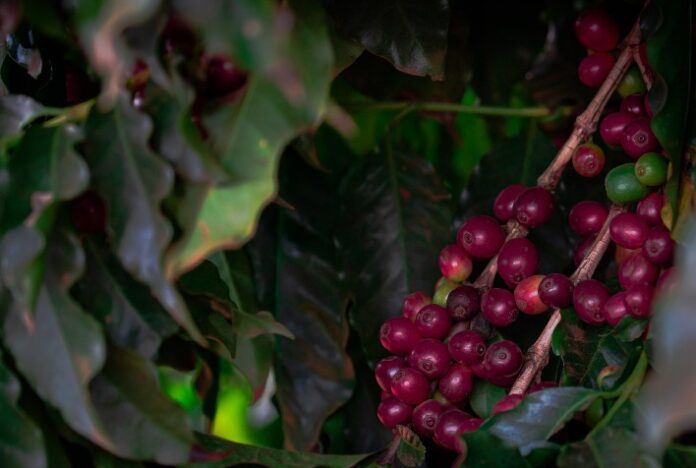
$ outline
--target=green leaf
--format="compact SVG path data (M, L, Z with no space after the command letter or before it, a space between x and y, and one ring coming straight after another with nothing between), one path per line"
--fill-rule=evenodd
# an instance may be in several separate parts
M87 120L85 153L92 175L92 184L106 202L108 209L108 225L117 255L126 270L139 280L148 285L152 293L179 324L197 341L202 339L176 290L164 274L161 257L171 238L172 229L160 210L160 204L171 189L173 178L173 170L148 148L148 139L152 131L152 123L147 116L136 111L128 102L126 96L121 96L115 108L107 113L101 113L95 107Z
M288 154L284 158L281 171L281 197L295 208L279 210L277 230L278 237L275 317L286 325L296 339L290 340L282 338L278 339L275 366L278 387L277 394L283 419L286 446L298 450L309 450L315 446L325 419L350 398L355 376L352 363L345 349L348 339L349 327L346 315L347 303L333 237L338 221L338 197L336 185L331 178L307 165L300 157Z
M110 438L114 442L113 452L120 456L127 458L152 461L162 464L174 465L187 461L193 438L185 412L160 390L156 367L150 362L133 352L111 346L108 351L107 359L103 370L90 385L90 391L97 414L104 421L108 421L106 428Z
M649 95L650 103L653 114L651 125L653 131L672 162L671 176L666 186L666 191L673 210L673 220L677 219L678 190L681 179L681 172L691 85L691 23L692 2L685 0L658 0L652 2L649 14L655 15L656 30L647 36L647 55L650 66L655 72L655 84Z
M586 324L580 321L572 309L562 310L562 317L561 322L554 332L552 339L552 345L554 353L561 357L565 371L572 382L597 389L599 384L597 378L602 370L609 366L621 368L626 365L633 351L642 346L641 341L634 339L641 334L634 332L644 330L647 325L645 321L630 319L622 321L617 327L602 326L598 327Z
M457 176L458 181L461 186L465 187L473 170L482 158L491 150L492 144L486 121L481 117L476 115L464 113L457 114L455 124L459 139L456 145L452 158L453 169ZM461 103L464 105L472 105L481 104L473 88L469 87L462 98Z
M547 389L527 395L518 407L511 411L499 414L486 423L483 428L506 443L519 448L523 455L529 454L532 449L543 445L545 441L562 428L568 420L572 418L575 413L584 409L596 399L601 393L590 389L579 387L559 387Z
M556 463L560 468L583 467L603 468L620 467L634 467L639 468L656 467L660 465L644 453L638 439L635 434L625 429L615 428L605 428L582 441L565 446L562 450Z
M18 408L17 403L21 390L21 386L19 381L0 360L0 422L0 458L6 466L11 466L31 468L48 466L44 448L43 436L38 426Z
M386 59L401 72L419 76L429 76L436 80L444 79L444 70L450 15L449 1L441 0L430 2L419 0L386 0L379 2L330 0L328 5L340 34L361 44L370 52Z
M396 454L396 457L401 464L406 467L418 467L425 461L426 448L418 436L410 429L406 426L399 425L396 429L399 435L400 439Z
M341 215L342 223L337 231L344 258L348 287L354 299L354 306L350 314L351 324L360 336L366 357L373 366L384 353L379 343L379 328L385 319L399 314L405 294L419 290L431 292L438 277L437 257L441 248L451 240L450 227L452 214L446 201L448 197L432 167L422 159L389 151L373 155L355 164L341 183L342 210Z
M671 444L664 453L663 464L666 468L688 468L696 465L696 448L689 446L675 444Z
M167 267L170 277L191 268L213 251L225 248L237 248L252 236L261 210L275 195L276 187L275 179L280 152L296 134L317 124L323 111L328 92L333 58L322 12L307 0L294 0L289 2L294 14L294 24L287 43L287 50L283 61L275 65L294 80L292 86L282 86L262 75L252 75L244 95L238 104L223 107L208 119L213 147L221 156L221 162L233 181L223 187L200 187L192 196L183 225L187 233L168 258ZM260 24L260 28L269 28L268 24Z
M353 467L367 457L367 455L334 455L303 452L295 452L278 449L241 444L225 440L201 433L196 434L200 448L195 455L201 461L188 465L197 468L204 468L225 467L242 464L254 464L271 467L298 468L324 467L329 468L346 468Z
M507 394L506 389L492 384L483 380L476 379L470 398L470 404L475 413L481 418L488 418L491 414L493 406L503 397Z
M524 468L529 466L521 455L518 449L506 444L489 432L482 430L463 434L462 438L466 444L466 458L463 467L469 467L473 468L484 467L489 467Z
M9 95L0 97L0 143L3 143L11 139L20 135L23 127L36 117L42 115L43 107L29 96L19 95Z

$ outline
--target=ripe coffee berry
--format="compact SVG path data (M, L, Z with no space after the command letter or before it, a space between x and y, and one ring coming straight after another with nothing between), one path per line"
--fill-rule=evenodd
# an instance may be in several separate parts
M647 115L645 108L645 95L641 94L633 94L625 97L622 101L620 107L620 111L628 113L636 116L637 117L643 117Z
M508 326L516 320L518 313L513 294L508 290L500 288L491 288L483 294L481 301L481 309L484 316L489 322L495 326L500 327Z
M399 400L410 405L416 405L428 398L430 390L430 386L427 379L424 374L417 370L409 368L401 368L393 377L390 386L391 393Z
M504 222L513 218L514 214L513 212L514 204L519 195L527 189L523 184L513 184L503 189L496 198L493 204L493 211L495 216L500 220Z
M606 52L615 48L618 42L619 36L619 31L616 23L604 10L598 9L593 9L581 13L576 20L574 26L575 33L578 40L585 48L596 51Z
M579 175L590 178L599 175L603 170L605 163L605 155L602 149L598 146L593 144L588 143L579 146L574 154L572 158L572 163L574 168Z
M635 202L644 198L650 193L650 189L639 181L635 174L635 168L633 163L627 163L618 166L610 170L605 179L605 187L608 199L616 203L626 204Z
M654 288L647 284L642 283L631 286L626 292L625 298L624 300L629 314L637 318L646 318L650 316L651 312L652 302L654 294Z
M636 161L635 168L636 176L641 183L647 186L654 187L663 185L667 181L668 167L667 159L660 154L655 152L649 152L644 154Z
M422 308L417 315L415 323L418 332L424 337L435 338L440 339L445 337L450 331L452 324L449 314L445 308L435 304L431 304Z
M429 399L419 404L413 411L411 421L414 430L420 437L431 438L441 415L446 411L452 408L439 401L433 399Z
M491 411L491 415L496 415L501 413L510 411L516 408L521 403L523 399L523 395L515 394L506 395L499 400L493 407Z
M442 447L447 449L454 450L456 446L456 442L459 435L463 433L466 428L466 422L472 418L469 414L457 409L451 409L441 414L433 434L433 438L436 443Z
M636 249L641 247L647 237L650 230L648 225L642 217L632 213L621 213L612 219L610 226L610 237L616 244L629 249Z
M472 319L480 310L480 301L478 291L472 285L463 285L451 291L447 298L446 306L451 318L455 321L463 321Z
M484 357L484 361L489 379L498 376L514 376L519 372L524 360L523 354L519 347L513 342L509 340L501 340L490 345Z
M496 254L505 240L505 232L498 222L492 217L483 215L479 215L471 218L464 223L458 232L457 239L459 244L472 256L478 258L490 258Z
M606 220L608 216L608 210L604 205L598 202L586 200L578 203L570 210L568 221L570 227L574 232L583 237L598 233Z
M214 56L206 58L206 80L204 88L205 93L212 97L220 97L237 91L245 85L247 80L247 75L241 70L226 56Z
M416 316L419 311L426 305L430 304L433 300L428 295L422 292L415 292L406 296L403 304L402 311L404 317L411 321L415 321Z
M629 123L636 119L636 116L632 114L624 112L615 112L604 117L600 123L600 134L604 142L609 146L615 146L620 145L623 137L623 131Z
M407 366L406 362L401 356L390 356L379 361L375 369L375 377L378 384L382 390L386 391L390 390L391 381L394 375L401 369Z
M559 273L553 273L548 275L540 282L538 291L539 297L547 306L555 308L564 308L569 306L572 302L573 284L567 276Z
M429 338L419 340L409 355L409 364L411 368L418 370L424 374L427 378L432 380L443 376L449 369L451 361L447 346L441 341Z
M500 251L498 258L498 273L508 286L513 287L519 283L525 278L536 272L539 264L539 256L536 247L532 242L525 238L517 238L509 240L505 243Z
M456 361L469 365L475 364L481 362L485 353L486 349L485 341L481 335L471 330L464 330L451 337L447 345L450 356Z
M673 263L675 243L671 236L669 231L664 226L660 225L652 228L648 234L642 247L642 254L652 263L659 266L665 266Z
M657 193L650 193L637 204L636 213L644 219L651 226L662 224L661 211L664 204L664 195Z
M80 233L88 235L102 233L106 230L106 208L104 203L100 197L92 191L88 191L70 202L70 209L71 219L75 227Z
M518 284L514 291L515 302L518 309L523 313L530 315L536 315L546 311L548 307L541 299L539 295L539 288L541 283L545 277L544 275L534 275L529 277L528 277Z
M602 283L596 280L590 279L579 282L575 287L573 294L573 305L577 315L583 321L592 325L601 325L605 320L603 308L610 295L608 288Z
M554 203L553 195L548 191L540 187L534 187L526 190L517 198L514 207L515 218L522 224L530 228L535 228L547 222L553 213Z
M473 263L470 257L463 248L454 244L446 246L440 253L439 260L439 267L443 276L455 282L461 282L467 279L471 273L473 268Z
M580 63L578 69L578 76L580 81L585 85L592 88L599 87L605 81L615 63L615 59L610 54L604 53L596 53L586 56Z
M380 342L385 349L393 354L402 355L407 354L421 338L421 336L414 323L403 317L393 317L385 321L380 329Z
M650 120L646 118L639 118L628 124L624 129L621 142L621 146L625 153L632 157L633 159L637 159L644 154L655 150L659 148L659 144L657 139L653 133L650 126Z
M603 309L603 313L607 324L611 326L617 326L624 317L628 315L628 309L625 302L626 295L626 291L621 291L610 297L605 303Z
M459 362L453 364L444 376L440 378L438 385L438 389L444 398L453 403L457 403L462 401L468 397L473 387L473 377L471 369L464 364Z
M395 398L391 397L381 401L377 409L377 416L381 423L386 427L391 429L401 424L406 424L410 421L412 414L412 408L407 404L402 402Z
M653 285L657 279L658 275L658 268L649 261L642 253L638 252L625 259L619 266L617 276L620 284L624 289L628 289L634 285L643 283Z

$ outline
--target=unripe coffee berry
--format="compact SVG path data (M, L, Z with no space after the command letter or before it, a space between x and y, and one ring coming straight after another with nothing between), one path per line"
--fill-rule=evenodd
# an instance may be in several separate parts
M439 267L443 276L455 282L461 282L467 279L471 273L473 268L473 263L471 258L463 248L458 245L453 244L447 246L440 251L439 262Z
M406 424L411 420L412 412L412 408L407 404L402 402L395 398L391 397L383 400L379 403L377 410L377 415L382 425L390 429L400 425Z
M432 303L440 306L445 308L450 292L459 287L459 283L450 280L444 277L441 277L436 284L435 289L433 296Z
M595 201L586 200L578 203L570 210L568 220L570 228L577 234L583 237L598 233L601 229L608 216L608 209L602 204Z
M527 189L523 184L513 184L503 189L496 198L493 204L493 211L495 216L500 220L504 222L513 218L514 214L513 212L514 204L519 195Z
M572 302L573 284L567 276L559 273L553 273L548 275L540 282L538 292L540 300L550 307L557 308L564 308L569 306Z
M478 258L490 258L496 254L505 240L505 232L498 222L492 217L483 215L479 215L471 218L464 223L458 232L457 238L459 245L472 256Z
M546 189L539 187L534 187L526 190L517 198L514 207L515 218L523 225L530 228L535 228L547 222L553 213L554 203L553 195Z
M650 228L643 218L633 213L620 213L611 220L610 227L610 237L616 244L629 249L636 249L641 247L647 238Z
M430 386L427 379L424 374L417 370L409 368L401 368L394 376L391 381L390 388L392 394L399 400L410 405L416 405L427 399L430 392Z
M472 285L462 285L450 292L447 299L447 309L453 321L464 321L472 319L480 310L480 300L478 291Z
M484 316L492 325L499 327L504 327L509 325L516 320L518 313L513 294L508 290L500 288L491 288L482 295L481 302L481 309Z
M450 356L456 361L469 365L481 362L486 351L485 341L481 335L471 330L464 330L451 337L447 345Z
M431 304L422 308L417 314L415 324L417 331L424 337L441 339L445 337L450 331L452 324L449 314L445 308L435 304Z
M525 278L531 275L537 271L539 260L538 252L534 244L526 238L517 238L509 240L505 243L500 251L498 258L498 273L508 286L513 287L519 283Z
M540 299L539 292L539 288L541 283L545 277L544 275L534 275L524 279L523 281L518 284L514 291L515 302L518 309L523 313L530 315L537 315L547 310L548 306Z
M573 305L577 315L583 321L592 325L601 325L605 320L603 308L610 295L608 288L602 283L596 280L590 279L579 282L575 287L573 294Z
M631 65L617 87L617 91L621 97L626 97L633 94L645 93L646 87L641 75L640 71L635 65Z
M421 336L414 323L403 317L394 317L386 320L380 329L380 341L383 347L388 351L394 354L401 355L407 354L421 338Z
M605 163L605 155L603 150L599 146L588 143L579 146L576 150L572 158L572 163L574 168L579 175L590 178L599 175L603 170Z
M618 166L609 171L605 179L605 187L607 196L612 202L626 204L635 202L644 198L650 193L650 189L639 181L635 174L635 168L633 163L627 163Z
M649 152L644 154L636 161L635 168L636 176L641 183L647 186L654 187L663 185L666 182L668 173L668 163L665 157L658 153L654 152Z

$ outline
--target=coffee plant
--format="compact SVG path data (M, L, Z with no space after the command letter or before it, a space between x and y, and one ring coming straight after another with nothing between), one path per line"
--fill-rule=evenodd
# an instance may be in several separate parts
M3 467L86 466L403 466L407 467L696 466L696 321L693 314L696 229L693 224L696 137L692 52L694 11L688 0L544 2L469 2L409 0L0 0L0 462Z

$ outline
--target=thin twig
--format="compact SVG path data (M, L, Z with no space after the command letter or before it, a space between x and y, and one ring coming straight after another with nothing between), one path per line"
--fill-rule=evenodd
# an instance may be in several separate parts
M547 107L534 107L518 108L489 106L471 105L443 102L421 102L399 101L380 101L378 102L369 102L343 103L342 106L349 111L403 110L412 108L414 110L430 112L448 112L490 116L517 117L539 118L551 116L557 114L568 114L573 110L567 106L562 106L556 109L552 109Z
M473 286L482 291L490 289L495 279L497 272L497 262L498 254L490 259L488 263L473 284ZM506 242L512 239L524 237L528 234L528 230L523 226L514 220L509 221L507 226L508 230L508 234L505 241Z

